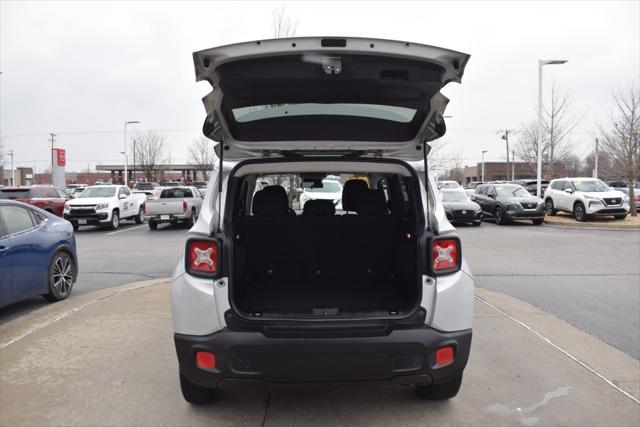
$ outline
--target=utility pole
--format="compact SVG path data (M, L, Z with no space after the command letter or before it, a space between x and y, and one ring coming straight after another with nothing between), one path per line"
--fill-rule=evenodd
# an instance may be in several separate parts
M8 154L11 158L12 179L12 186L15 186L15 177L14 158L14 151L9 149Z
M501 135L501 139L505 140L506 144L506 152L507 156L506 165L506 175L505 177L508 182L509 178L509 135L512 131L508 129L505 129ZM514 179L512 175L512 180Z
M594 170L593 175L594 178L598 178L598 167L599 147L599 141L597 137L595 139L595 166Z
M482 157L481 176L481 182L484 182L485 180L485 162L484 157L485 159L485 154L487 151L488 150L483 150L482 153Z
M53 132L48 135L50 135L51 147L51 185L53 185L54 181L54 156L53 152L55 139L57 136L57 134L53 133Z
M512 149L512 156L511 160L512 170L512 175L511 173L512 180L515 180L515 151L516 150Z

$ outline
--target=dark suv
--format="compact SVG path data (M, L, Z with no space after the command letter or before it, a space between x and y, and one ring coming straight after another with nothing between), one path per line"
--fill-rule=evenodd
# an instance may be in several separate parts
M479 204L483 212L483 217L491 217L495 218L497 224L501 225L510 220L531 220L535 225L539 225L543 223L545 215L545 206L543 200L530 194L524 187L514 184L487 184L477 187L472 200Z

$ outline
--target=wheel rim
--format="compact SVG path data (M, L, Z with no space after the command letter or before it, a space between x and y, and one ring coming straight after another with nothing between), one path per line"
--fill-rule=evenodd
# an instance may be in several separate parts
M553 205L551 201L547 201L546 205L547 209L547 214L551 215L553 212Z
M114 228L117 228L119 224L119 219L118 215L114 213L113 216L112 221L112 225L113 223Z
M496 212L496 221L499 223L503 222L502 221L502 210L500 209L499 208Z
M53 287L59 295L63 296L67 295L71 288L73 279L73 265L70 259L66 256L58 256L55 261L54 264L51 278L53 283Z
M576 219L582 220L584 214L583 209L581 205L577 205L575 208L575 213Z

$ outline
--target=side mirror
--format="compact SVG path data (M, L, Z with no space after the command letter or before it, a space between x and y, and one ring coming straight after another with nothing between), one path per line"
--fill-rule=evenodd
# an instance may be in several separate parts
M125 199L127 196L124 194L119 194L119 199Z
M574 189L568 188L564 190L566 193L571 194L575 191L572 190Z

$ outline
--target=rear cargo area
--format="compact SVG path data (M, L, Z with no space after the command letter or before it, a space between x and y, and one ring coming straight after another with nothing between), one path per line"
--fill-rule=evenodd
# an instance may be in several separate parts
M281 187L274 185L254 193L252 215L235 218L233 225L233 265L232 296L235 307L245 315L256 316L321 316L398 314L411 309L416 305L420 287L416 222L411 216L389 208L391 204L380 189L367 189L355 197L345 196L345 211L337 213L331 200L307 202L303 211L295 212L289 207L287 195Z

